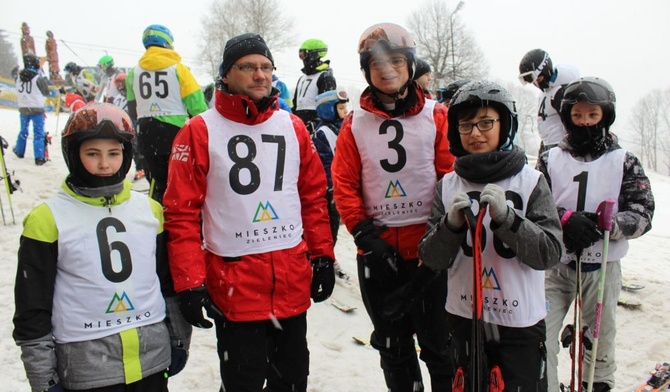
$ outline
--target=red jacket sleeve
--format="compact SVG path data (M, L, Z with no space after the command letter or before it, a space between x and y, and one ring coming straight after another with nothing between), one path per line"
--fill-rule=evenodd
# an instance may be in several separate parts
M331 168L331 173L334 189L334 200L343 222L349 231L359 222L367 217L363 199L361 179L362 166L360 157L356 143L351 129L353 116L350 113L344 120L339 133L336 144L336 151Z
M209 168L208 139L206 126L202 118L198 116L187 122L177 135L173 143L172 155L169 162L168 177L168 185L163 198L165 222L164 226L168 233L168 255L175 291L179 292L202 285L205 281L206 273L205 251L202 249L200 213L204 202L207 188L207 181L206 176Z
M438 181L447 173L452 171L455 158L449 151L449 143L447 138L448 126L448 113L447 108L440 104L436 104L434 111L434 118L436 126L435 155L435 165Z
M317 151L303 122L297 116L291 115L292 120L300 148L300 169L298 181L298 190L301 202L301 210L303 226L303 237L309 248L312 259L325 256L335 259L333 241L329 221L327 201L325 197L327 185L325 172Z

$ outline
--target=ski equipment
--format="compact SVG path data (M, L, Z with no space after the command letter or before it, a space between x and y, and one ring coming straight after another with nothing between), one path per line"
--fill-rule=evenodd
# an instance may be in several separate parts
M347 103L349 100L347 92L343 90L342 91L330 90L316 96L316 108L318 117L326 121L332 121L336 120L338 114L335 106L339 103Z
M632 292L638 291L644 288L645 288L645 286L640 284L633 283L629 281L625 281L623 282L622 283L622 290Z
M549 83L554 73L553 63L547 52L541 49L535 49L526 53L522 59L519 66L519 79L522 84L532 83L537 87L544 91L549 87ZM536 80L542 75L543 80L539 82Z
M628 309L635 310L641 308L642 304L641 302L627 298L623 297L620 297L617 302L618 305Z
M20 180L12 180L11 176L6 166L5 155L5 149L7 149L9 145L6 139L5 139L0 136L0 179L2 179L4 183L10 210L12 218L12 224L15 224L15 218L13 209L13 205L11 200L11 196L16 190L20 190ZM2 214L3 225L7 224L4 212L4 208L0 198L0 210Z
M336 299L332 297L331 297L330 301L331 305L332 305L339 310L345 313L349 313L356 309L356 307L345 304Z
M651 371L651 375L649 379L643 384L634 389L634 392L655 392L659 391L666 390L670 387L670 365L667 361L663 363L657 363L654 370Z
M599 279L595 317L593 328L593 346L591 352L591 360L587 382L587 392L592 392L595 372L595 366L596 362L602 311L606 275L608 250L610 233L612 229L615 200L609 198L600 203L596 211L598 214L598 226L604 233L604 241Z

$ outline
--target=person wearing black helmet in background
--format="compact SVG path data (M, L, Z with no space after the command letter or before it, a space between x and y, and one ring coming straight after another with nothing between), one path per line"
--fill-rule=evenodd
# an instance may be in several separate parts
M45 152L45 141L44 128L45 118L44 97L49 96L48 80L42 73L40 69L40 60L35 54L28 54L23 57L24 67L18 74L15 80L17 95L17 101L20 118L20 131L13 152L19 158L24 158L29 132L29 126L32 121L33 127L33 155L36 165L40 166L46 163Z
M557 145L565 135L565 130L558 113L560 106L563 88L568 84L579 78L579 71L575 66L563 64L555 65L547 52L541 49L535 49L526 53L519 64L519 79L522 84L532 84L543 92L539 100L537 123L541 139L538 155Z
M537 169L544 173L551 188L563 229L564 253L560 263L546 273L546 293L548 309L547 322L548 379L550 392L559 392L558 365L559 338L565 317L575 297L577 269L581 264L581 294L582 320L588 327L587 338L593 341L594 320L598 311L597 302L603 245L602 232L598 227L597 209L601 202L609 198L615 200L613 222L611 231L603 292L593 390L599 392L624 389L615 387L615 344L617 303L622 283L621 270L621 258L627 254L628 240L640 237L651 229L655 205L650 183L638 158L620 146L610 128L614 122L616 98L612 87L605 80L595 77L584 77L565 86L560 109L560 117L568 132L558 146L542 154L537 163ZM592 357L590 350L585 350L583 380L587 380Z
M436 91L436 100L440 103L447 107L449 106L451 99L461 86L466 84L471 81L468 79L463 79L453 82L442 88L438 88Z
M413 78L416 82L422 89L426 97L426 98L433 99L429 89L430 84L432 80L432 73L430 64L426 61L417 57L416 63L416 67L415 74Z
M453 159L446 136L447 128L447 109L433 100L427 99L423 91L412 79L416 68L415 42L406 29L391 23L380 23L367 28L360 37L358 49L360 61L368 86L360 97L360 109L356 108L344 119L336 145L336 152L331 169L335 204L348 231L353 235L357 248L357 269L362 299L374 327L370 340L372 346L379 351L383 373L389 391L423 391L424 387L413 335L416 334L421 350L420 358L427 365L432 391L449 390L454 369L449 359L445 307L447 282L445 274L435 275L420 266L417 245L424 233L437 180L452 169ZM390 296L416 279L424 288L415 305L390 315L389 309L398 305Z
M308 39L301 44L299 51L299 57L303 63L302 74L297 83L292 104L292 112L302 119L310 133L314 132L314 128L318 122L318 117L316 109L316 96L327 91L335 90L337 86L333 71L330 65L330 60L323 60L328 51L328 47L326 43L319 39Z
M94 81L95 78L90 71L85 69L73 62L69 62L64 66L65 76L65 82L71 86L67 89L63 88L61 90L61 94L70 93L78 93L85 102L89 102L94 100L99 88Z

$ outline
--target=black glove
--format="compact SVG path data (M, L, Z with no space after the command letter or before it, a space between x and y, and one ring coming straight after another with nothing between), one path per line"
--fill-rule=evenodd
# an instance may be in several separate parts
M354 225L352 230L352 234L357 247L363 251L366 266L369 270L370 274L370 278L380 283L392 281L397 277L398 269L397 264L400 258L395 248L378 236L386 230L386 226L377 227L373 223L372 219L368 218Z
M60 383L59 383L52 386L45 390L43 391L48 392L64 392L64 390Z
M441 276L441 273L423 265L417 268L417 271L410 281L386 295L382 311L382 317L393 321L401 318L410 311L421 297L425 291L434 280Z
M180 301L180 309L185 320L194 326L207 329L213 326L211 322L203 317L202 308L206 310L207 316L214 319L223 319L223 314L220 309L218 309L209 296L204 285L199 287L190 289L179 293Z
M316 303L321 302L329 298L332 293L335 284L334 261L329 257L323 257L315 258L312 262L313 273L311 285L311 297Z
M183 370L186 365L188 358L188 351L181 347L171 347L171 362L168 368L168 377L172 377L176 375Z
M602 232L597 228L598 215L594 213L581 211L574 211L563 227L563 241L566 247L567 253L576 253L592 245L602 237Z

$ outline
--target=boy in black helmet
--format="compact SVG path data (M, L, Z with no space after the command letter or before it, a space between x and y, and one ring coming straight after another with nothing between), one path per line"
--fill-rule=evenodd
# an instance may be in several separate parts
M537 169L544 173L551 188L561 220L565 252L560 263L546 274L546 292L548 304L547 329L549 392L559 392L559 382L557 374L559 339L564 319L575 296L577 269L581 264L582 304L582 319L589 328L587 338L592 335L595 317L601 254L603 247L602 232L598 229L596 209L603 200L610 198L616 200L614 219L610 237L600 330L594 378L594 392L614 390L616 321L615 316L621 284L621 258L626 255L629 239L637 238L650 230L655 205L650 183L638 158L620 146L610 128L615 119L615 94L609 83L597 77L585 77L566 85L560 108L560 116L567 133L558 146L542 154L537 164ZM588 369L592 359L587 349L584 360L584 369ZM588 379L586 370L583 379Z
M482 314L485 332L483 347L489 367L485 371L485 376L502 377L506 391L546 391L545 356L543 352L545 333L544 271L557 263L560 256L560 225L548 185L542 174L527 165L525 153L513 143L518 125L514 98L501 86L487 81L473 81L461 87L449 105L449 148L456 157L455 171L446 175L438 184L428 225L429 230L418 247L425 265L439 270L448 269L447 317L455 363L463 372L466 386L474 381L465 376L472 352L482 347L471 347L473 285L472 281L473 255L463 210L467 208L477 215L481 203L489 203L483 222L484 231L482 249L482 295L485 303ZM461 382L459 370L454 384Z

